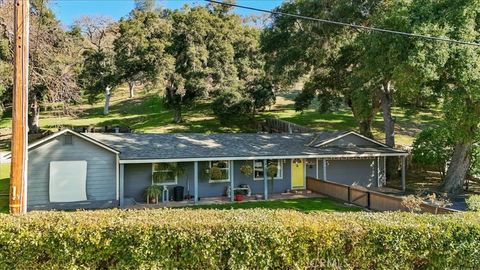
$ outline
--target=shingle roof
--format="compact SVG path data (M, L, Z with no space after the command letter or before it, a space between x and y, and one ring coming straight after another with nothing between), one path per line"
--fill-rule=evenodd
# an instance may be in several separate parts
M321 144L327 141L342 135L351 132L349 131L336 131L334 132L322 132L316 133L312 140L308 143L309 146L313 146L316 145Z
M238 134L204 134L192 133L170 134L143 134L139 133L123 134L89 133L84 134L121 152L119 158L125 160L148 159L171 159L194 158L217 158L240 157L297 156L310 156L327 154L331 155L352 154L404 153L395 149L377 146L367 147L309 147L309 143L320 137L325 140L334 138L344 133L334 132L321 132L323 133L283 134L242 133Z

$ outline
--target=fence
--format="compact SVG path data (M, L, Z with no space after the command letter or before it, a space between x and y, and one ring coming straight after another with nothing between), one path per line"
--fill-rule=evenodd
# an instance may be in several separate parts
M266 118L262 125L261 129L264 131L271 133L311 133L315 132L315 130L302 126L286 121L278 119L272 118Z
M402 197L395 196L369 190L362 187L355 187L318 179L307 177L307 189L337 199L356 205L373 210L382 211L396 211L398 210L405 211L409 210L404 206L402 204ZM423 203L420 207L423 212L441 214L450 213L456 211L447 208L437 207Z

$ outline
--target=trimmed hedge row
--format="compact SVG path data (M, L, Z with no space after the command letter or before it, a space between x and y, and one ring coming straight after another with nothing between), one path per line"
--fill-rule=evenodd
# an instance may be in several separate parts
M207 210L165 209L134 211L116 210L69 212L35 212L22 216L0 215L0 269L195 269L332 269L480 269L480 214L472 213L432 216L428 214L418 215L403 213L317 213L307 214L283 210Z

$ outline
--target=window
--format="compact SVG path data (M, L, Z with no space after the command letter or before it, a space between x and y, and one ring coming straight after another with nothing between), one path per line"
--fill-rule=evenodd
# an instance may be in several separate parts
M264 161L262 160L255 160L254 163L254 180L263 180L264 178ZM283 163L279 160L267 160L267 165L268 167L271 163L272 164L277 166L277 171L274 177L274 179L282 179L283 177ZM269 176L268 179L272 179Z
M175 167L178 165L175 163L155 163L152 167L152 183L156 185L173 185L177 184L177 177Z
M227 161L211 161L210 164L210 177L209 181L210 183L223 182L229 182L230 180L230 173L229 162Z

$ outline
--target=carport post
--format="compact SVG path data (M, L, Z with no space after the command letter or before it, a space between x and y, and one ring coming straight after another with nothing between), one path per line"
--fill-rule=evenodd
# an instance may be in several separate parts
M230 171L230 180L231 178L230 185L231 183L230 190L230 197L231 201L234 201L235 192L234 175L234 161L229 161L230 163L230 167L229 165Z
M265 158L263 161L264 168L263 172L264 176L264 200L268 200L268 182L267 161Z
M198 202L198 161L195 161L194 164L194 203L197 204Z
M123 208L124 206L124 169L125 165L124 164L120 164L119 173L119 204L120 208Z
M326 181L327 179L327 173L326 169L327 163L326 159L323 159L323 180Z
M401 161L401 180L402 190L404 191L406 190L406 186L405 175L406 177L405 168L405 156L402 156Z

